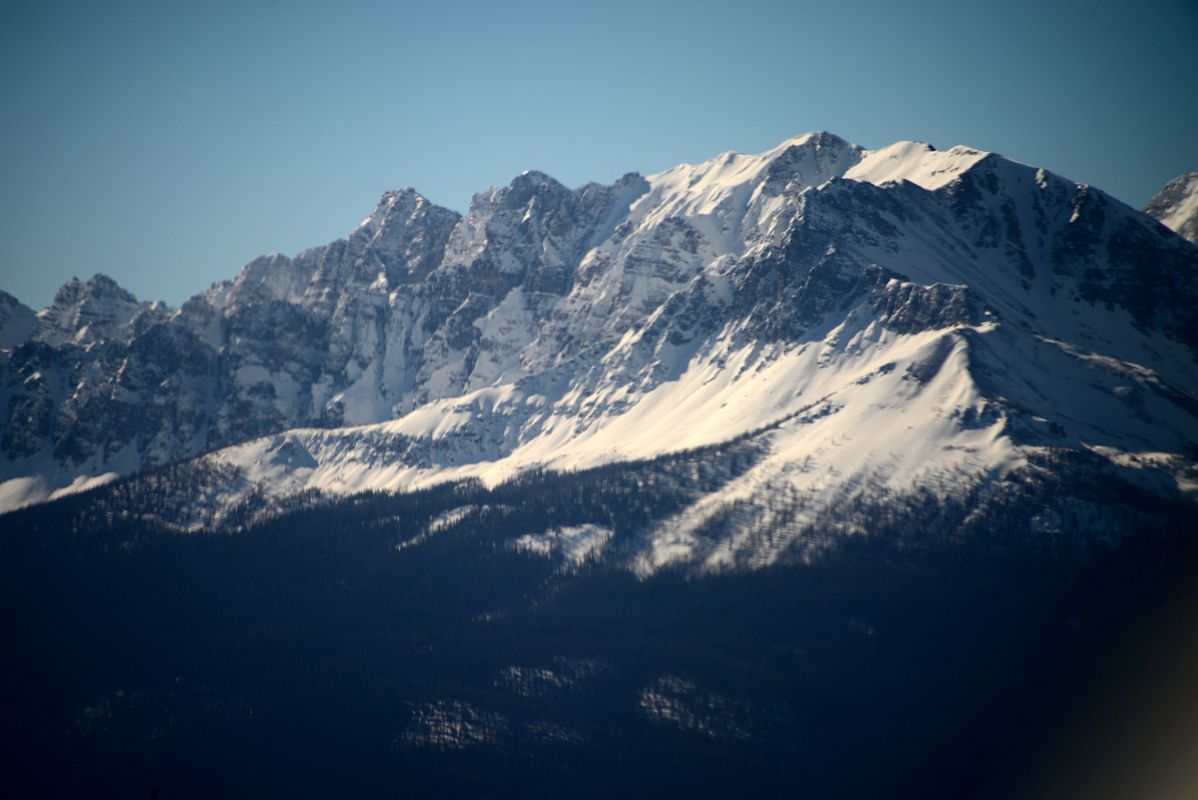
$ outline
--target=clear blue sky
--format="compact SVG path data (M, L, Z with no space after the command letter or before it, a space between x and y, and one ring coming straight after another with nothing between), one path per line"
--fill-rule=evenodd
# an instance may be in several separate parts
M730 150L757 152L807 130L828 130L870 148L902 139L981 146L1098 186L1138 207L1175 174L1198 168L1198 0L941 2L750 0L728 3L606 0L602 2L296 2L289 0L106 2L5 0L0 14L0 287L38 308L71 276L106 272L141 297L178 303L264 251L291 253L344 236L368 213L383 191L410 184L436 203L465 211L472 194L535 167L570 185L613 180L628 170L649 173Z

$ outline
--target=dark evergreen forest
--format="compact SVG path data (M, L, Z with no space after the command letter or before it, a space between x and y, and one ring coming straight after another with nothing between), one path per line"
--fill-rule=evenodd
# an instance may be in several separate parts
M703 576L683 567L643 580L619 565L647 528L750 466L760 453L752 436L731 445L571 474L530 474L494 489L468 482L402 495L367 494L332 501L309 495L273 516L232 519L222 531L181 534L146 516L196 476L183 469L154 484L127 482L0 517L0 596L3 601L2 736L8 797L179 797L254 796L450 797L773 796L798 797L1020 797L1034 794L1120 682L1135 672L1141 646L1194 606L1198 560L1191 507L1090 472L1067 478L1014 478L1003 491L956 505L928 496L865 500L834 512L869 534L844 537L813 561ZM590 522L615 532L603 558L571 566L510 545L521 535ZM1119 538L1087 536L1088 507L1124 523ZM1065 533L1045 539L1028 522L1046 507L1067 523ZM733 508L711 525L741 524Z

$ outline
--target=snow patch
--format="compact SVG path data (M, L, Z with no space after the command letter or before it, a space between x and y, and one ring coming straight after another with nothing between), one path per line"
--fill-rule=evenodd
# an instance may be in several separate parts
M597 558L614 534L612 530L598 525L587 524L583 525L557 528L540 533L524 535L509 542L509 548L519 552L527 552L548 558L554 558L562 561L568 566L578 567L589 561Z

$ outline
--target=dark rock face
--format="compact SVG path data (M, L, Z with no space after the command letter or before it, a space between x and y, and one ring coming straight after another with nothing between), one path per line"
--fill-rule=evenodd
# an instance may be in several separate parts
M36 325L36 318L33 311L21 303L14 297L6 292L0 291L0 348L12 348L26 341L32 333Z

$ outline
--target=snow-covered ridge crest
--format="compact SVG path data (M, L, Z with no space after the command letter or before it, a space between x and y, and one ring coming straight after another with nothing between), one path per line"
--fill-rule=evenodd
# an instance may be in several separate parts
M0 507L38 500L89 478L172 464L204 452L214 475L242 477L205 491L215 507L229 507L247 493L274 498L307 489L341 493L369 488L399 490L467 476L494 482L534 467L573 468L714 444L766 428L773 455L730 490L752 506L764 486L787 486L820 504L866 483L901 492L948 475L996 480L1025 461L1026 448L1061 447L1108 454L1114 464L1146 452L1160 483L1186 490L1198 397L1194 363L1198 251L1141 214L1098 191L985 151L902 142L872 152L825 133L811 133L756 155L727 153L703 163L571 189L536 171L476 196L465 216L437 207L410 189L387 194L348 238L293 256L269 255L175 310L143 304L96 278L87 293L75 286L32 323L13 305L5 359ZM735 546L724 554L689 552L714 564L742 558Z
M843 175L847 179L880 185L887 182L906 180L929 190L936 190L952 182L980 161L993 154L963 146L956 146L946 151L940 151L925 142L905 141L874 151L868 151L862 159Z
M649 176L650 191L633 206L630 221L655 226L670 218L686 218L714 245L718 254L739 254L749 245L779 231L778 220L788 211L793 213L793 200L803 191L840 176L860 161L866 151L828 133L809 133L789 140L761 154L751 155L729 152L697 165L683 164L665 172Z

